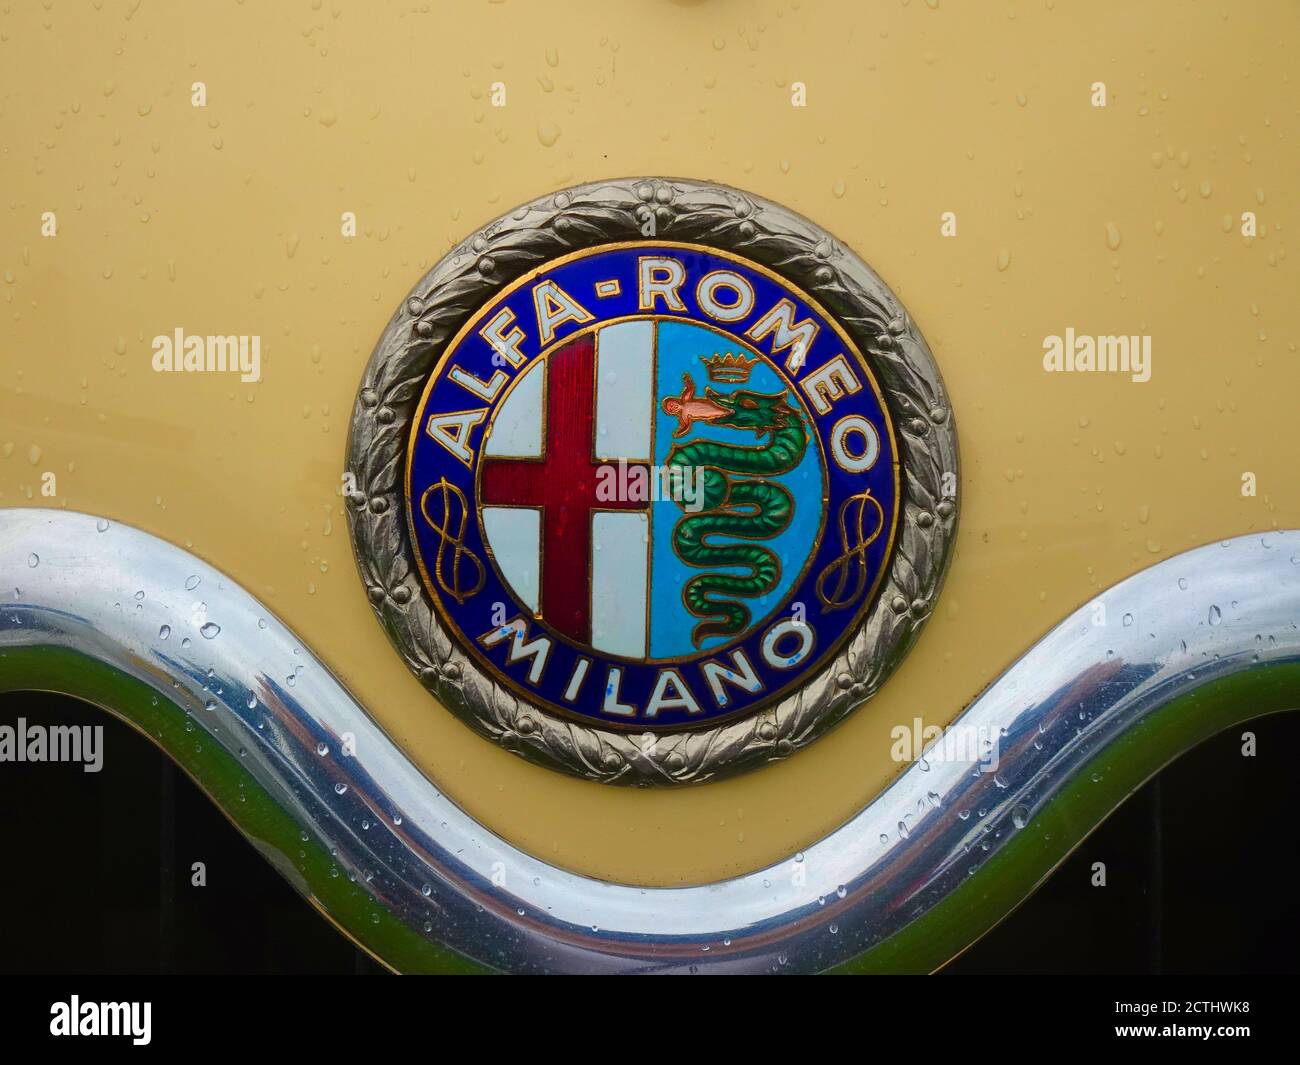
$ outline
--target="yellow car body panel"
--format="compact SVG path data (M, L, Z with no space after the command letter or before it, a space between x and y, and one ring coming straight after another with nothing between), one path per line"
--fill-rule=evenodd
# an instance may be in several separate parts
M261 598L322 658L429 777L491 830L552 863L601 877L647 885L703 882L757 868L832 830L882 789L902 767L890 757L891 730L916 718L944 725L1057 620L1124 576L1200 543L1300 523L1294 433L1300 306L1286 235L1299 225L1297 95L1284 46L1300 23L1296 6L1090 3L642 3L369 5L332 0L310 5L17 5L0 16L0 506L61 506L124 521L195 552ZM453 243L510 206L574 182L645 173L688 176L735 185L792 207L838 236L881 273L924 331L952 398L963 457L957 548L932 620L903 665L874 698L825 739L780 764L705 787L648 790L602 787L530 765L474 735L424 691L389 644L357 580L340 492L345 441L359 378L374 343L407 290ZM174 330L262 336L262 380L152 372L150 340ZM1152 378L1043 372L1043 338L1065 332L1152 335ZM793 82L806 84L807 107L791 106ZM341 235L343 212L356 212L357 236ZM504 83L507 106L491 106L491 83ZM57 236L42 236L42 213L55 212ZM1257 236L1240 233L1245 211L1257 215ZM956 236L941 235L943 212L956 214ZM1094 82L1105 82L1107 106L1093 107Z

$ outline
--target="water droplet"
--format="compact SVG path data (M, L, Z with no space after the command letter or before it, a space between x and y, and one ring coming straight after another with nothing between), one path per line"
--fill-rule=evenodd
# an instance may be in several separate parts
M206 639L210 640L215 638L221 631L220 626L209 621L200 628L201 635Z
M158 635L160 640L166 640L170 637L171 630L169 625L164 624L160 627Z
M1211 626L1217 626L1221 621L1222 616L1220 608L1216 605L1212 605L1209 610L1208 621Z
M1012 810L1012 820L1016 828L1021 829L1027 824L1030 816L1028 809L1022 805L1016 805Z
M198 587L201 579L196 575L191 575L185 582L185 589L191 591Z
M319 756L326 756L329 752L329 748L327 744L322 742L316 746L316 751Z
M38 555L34 553L31 553L28 558L27 563L30 568L36 568L39 564L40 560Z
M102 533L108 530L110 523L105 519L97 519L96 526L97 532Z
M334 786L334 790L336 794L341 795L345 794L348 789L346 784L342 783L336 783Z

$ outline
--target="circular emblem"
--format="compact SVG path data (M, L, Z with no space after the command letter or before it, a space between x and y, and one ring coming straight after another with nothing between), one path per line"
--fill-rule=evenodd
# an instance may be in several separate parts
M362 383L349 439L349 513L358 560L372 603L404 658L438 697L479 731L534 760L604 782L691 783L788 755L830 727L879 688L928 614L945 566L956 515L957 458L953 417L926 345L884 283L837 241L788 211L736 190L682 180L639 179L576 187L528 204L485 228L439 263L405 301L379 343Z

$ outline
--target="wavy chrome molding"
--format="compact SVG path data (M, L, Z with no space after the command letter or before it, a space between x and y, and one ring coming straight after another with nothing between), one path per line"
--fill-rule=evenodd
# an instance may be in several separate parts
M468 816L430 783L294 635L234 582L182 550L129 527L66 511L0 510L0 689L51 688L100 702L146 731L195 777L301 892L357 941L399 970L440 969L472 961L485 968L512 971L818 971L851 962L859 969L929 969L968 944L1024 896L1110 809L1160 765L1196 740L1236 721L1300 703L1300 532L1252 535L1186 552L1105 591L1105 625L1090 604L1069 616L996 681L958 720L998 740L1000 760L988 773L957 762L916 762L846 824L787 860L729 881L683 888L644 888L598 882L550 865L514 848Z

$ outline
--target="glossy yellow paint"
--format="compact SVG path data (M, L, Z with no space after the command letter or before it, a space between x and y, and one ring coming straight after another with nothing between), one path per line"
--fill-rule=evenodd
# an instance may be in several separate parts
M829 831L892 778L889 729L916 716L942 724L1059 618L1123 576L1187 547L1251 530L1300 525L1294 426L1300 310L1286 233L1297 224L1298 92L1291 68L1300 15L1295 3L957 2L409 3L53 3L0 7L0 506L55 504L127 521L194 550L264 599L321 655L440 786L499 833L544 857L592 874L655 883L698 881L758 867ZM803 212L858 250L900 295L928 338L952 394L963 452L961 533L947 586L917 648L883 692L831 736L786 763L719 784L678 791L630 791L583 783L526 764L475 736L435 704L401 664L369 610L353 567L338 488L349 413L370 347L412 283L461 236L514 204L571 182L640 173L694 176L736 184ZM150 341L180 326L190 333L261 334L265 361L260 384L150 370ZM1043 373L1042 339L1070 327L1081 333L1153 335L1152 380ZM1246 210L1258 214L1256 239L1237 232ZM340 236L342 212L358 215L356 239ZM957 213L957 236L939 235L943 211ZM489 106L491 83L505 83L506 107ZM41 237L44 211L57 213L57 237ZM807 107L791 106L793 82L807 84ZM1095 81L1106 82L1108 106L1089 103ZM190 105L195 81L206 83L207 107ZM57 496L41 497L43 473L56 474ZM1256 474L1258 495L1242 497L1243 473Z

